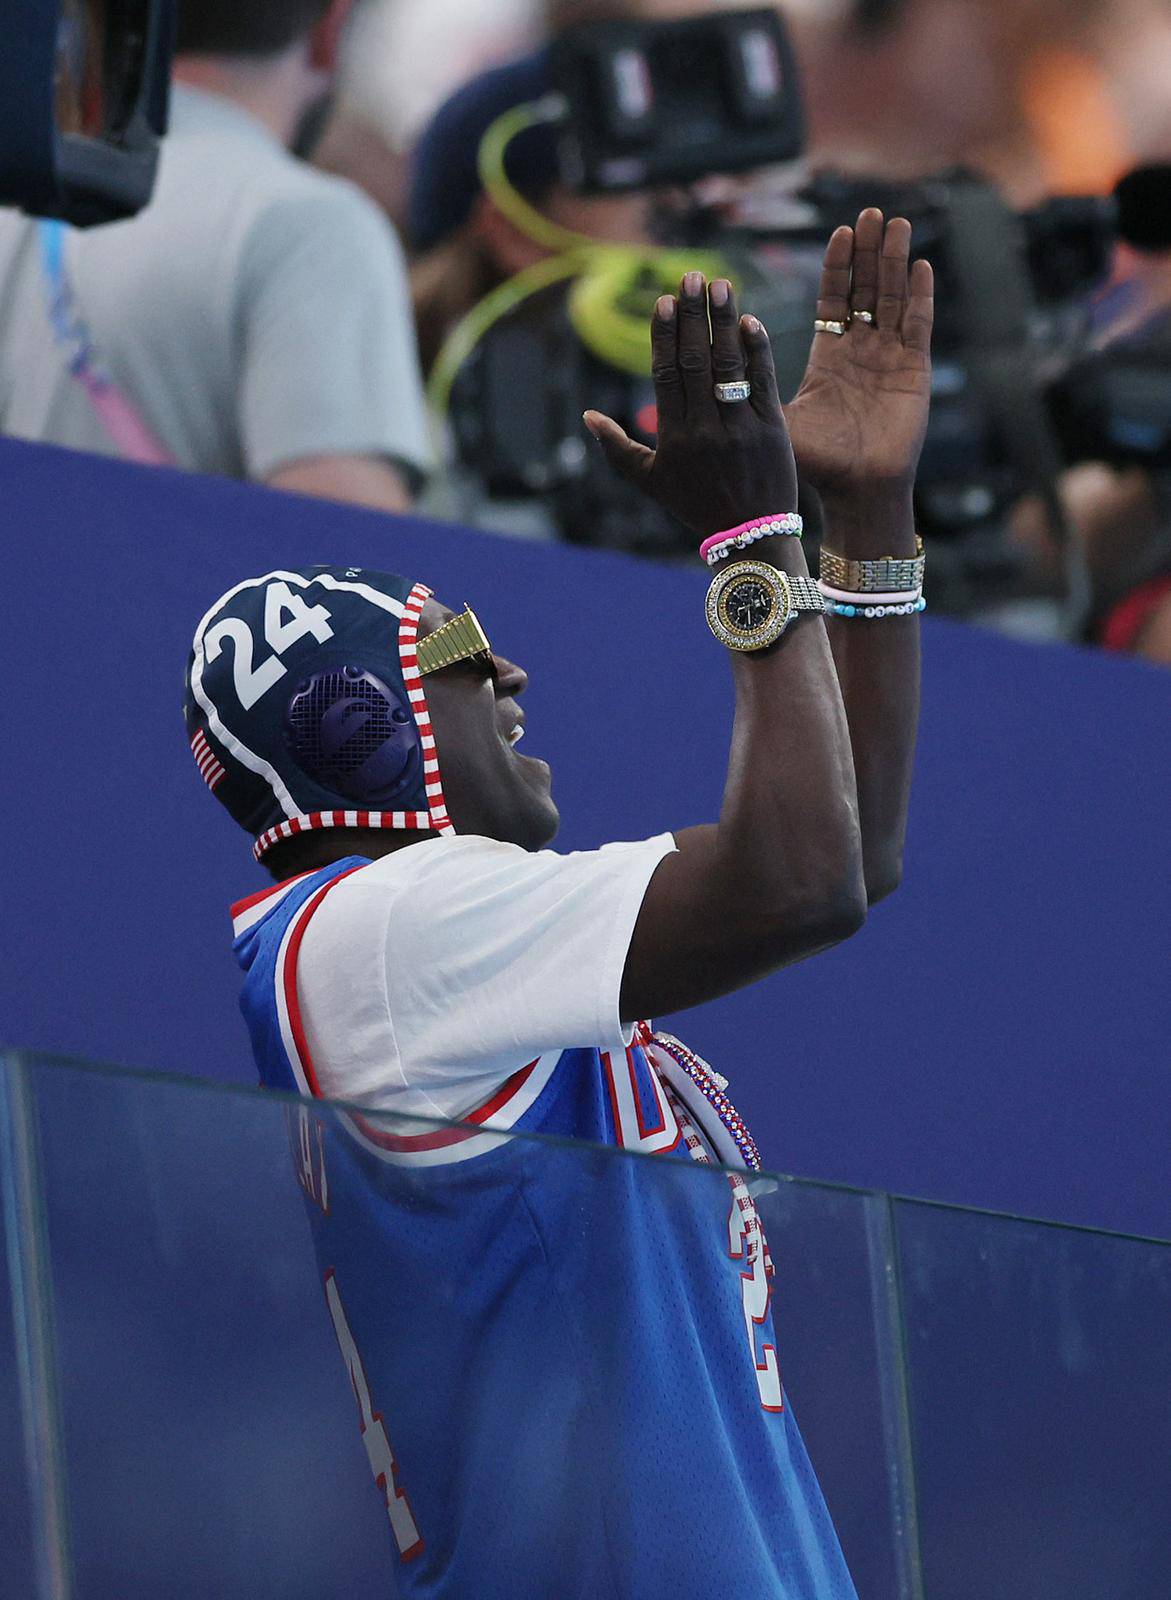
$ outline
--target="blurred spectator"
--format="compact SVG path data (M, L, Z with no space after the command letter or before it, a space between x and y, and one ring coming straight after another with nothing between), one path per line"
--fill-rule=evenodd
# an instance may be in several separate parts
M388 144L377 125L345 100L341 99L329 106L319 135L304 153L316 168L344 178L361 188L383 211L397 230L405 229L409 167L408 157Z
M1092 612L1086 637L1103 646L1171 666L1171 467L1085 461L1065 472L1059 489L1071 534L1082 546L1092 590ZM1096 348L1085 362L1087 370L1137 370L1148 389L1154 379L1171 409L1171 163L1136 168L1116 185L1119 237L1112 280L1098 298ZM1013 534L1042 580L1055 578L1060 560L1041 509L1030 499L1016 507Z
M1107 345L1136 336L1145 342L1155 342L1171 356L1171 162L1147 164L1128 173L1117 184L1114 192L1118 210L1118 239L1111 282L1099 298L1097 314L1098 344Z
M1171 9L1165 0L1109 0L1096 8L1094 35L1113 89L1113 96L1124 126L1129 147L1141 160L1166 159L1171 152L1171 43Z
M1171 99L1165 91L1171 64L1171 18L1165 0L792 0L782 7L794 26L807 97L813 164L909 179L963 164L994 181L1015 205L1030 206L1052 192L1105 192L1129 162L1166 148L1171 132Z
M146 211L132 221L68 236L64 253L64 283L58 285L120 397L176 463L186 468L266 481L273 486L391 509L404 509L428 459L426 423L401 249L379 210L351 185L313 170L289 154L299 129L330 87L349 0L184 0L180 15L172 130L165 143L155 197ZM74 350L50 318L37 224L11 214L0 216L0 429L9 434L108 453L117 449L88 391L69 371Z
M458 87L491 66L505 62L538 45L543 35L538 0L453 0L366 0L359 6L342 51L340 87L346 118L364 123L400 158L405 155L441 103Z

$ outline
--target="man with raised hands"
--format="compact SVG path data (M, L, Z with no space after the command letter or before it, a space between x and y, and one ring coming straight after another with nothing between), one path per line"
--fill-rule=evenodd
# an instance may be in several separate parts
M910 226L868 211L829 242L809 372L787 413L781 411L766 330L737 313L730 285L691 274L656 306L652 334L660 441L648 452L595 412L586 422L613 461L695 529L712 576L705 619L731 657L737 701L724 801L718 822L563 856L546 849L559 823L547 765L519 754L526 673L490 644L473 612L452 615L421 583L350 567L279 571L236 585L198 624L188 671L187 730L201 776L255 842L278 884L233 908L245 1013L263 1083L347 1106L299 1113L294 1148L330 1314L357 1398L363 1436L398 1556L396 1593L489 1599L743 1595L793 1600L854 1600L854 1590L783 1388L771 1309L774 1270L752 1196L760 1156L719 1075L645 1018L705 1002L848 937L899 879L917 710L922 561L909 510L930 385L931 268L908 264ZM820 582L810 578L801 549L793 449L827 510ZM560 1152L519 1133L551 1134L673 1159L656 1168ZM727 1169L689 1177L674 1161Z

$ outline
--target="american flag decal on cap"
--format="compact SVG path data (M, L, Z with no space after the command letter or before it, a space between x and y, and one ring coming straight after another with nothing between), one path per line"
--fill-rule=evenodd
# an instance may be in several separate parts
M210 790L214 792L217 786L226 775L226 770L217 759L202 730L198 729L189 743L201 775Z

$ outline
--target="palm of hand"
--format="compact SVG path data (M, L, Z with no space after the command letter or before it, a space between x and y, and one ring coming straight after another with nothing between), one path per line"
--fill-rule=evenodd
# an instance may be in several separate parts
M826 247L816 317L831 324L845 324L845 332L816 331L803 383L785 413L799 466L816 488L823 490L912 484L926 429L931 385L930 347L933 316L933 277L926 261L910 262L911 227L902 217L886 223L881 211L870 208L860 213L856 228L838 228Z
M784 411L801 472L818 488L831 488L844 482L906 482L913 477L926 429L931 383L930 355L905 345L897 334L887 334L855 321L844 336L819 334L798 394Z

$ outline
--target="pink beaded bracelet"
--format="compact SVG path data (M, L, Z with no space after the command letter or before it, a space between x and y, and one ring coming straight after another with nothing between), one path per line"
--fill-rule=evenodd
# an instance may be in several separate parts
M729 553L732 548L742 549L760 539L777 535L800 537L803 529L803 519L796 513L784 513L752 519L734 528L711 536L701 544L699 554L709 565L713 565Z

